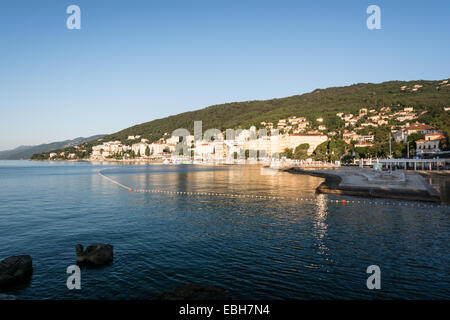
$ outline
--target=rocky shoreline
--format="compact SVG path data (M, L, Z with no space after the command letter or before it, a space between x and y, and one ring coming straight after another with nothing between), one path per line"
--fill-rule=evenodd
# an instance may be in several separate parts
M316 192L327 194L333 194L357 196L375 198L389 198L403 200L408 200L432 202L441 202L440 194L425 182L421 176L414 174L414 182L404 181L397 186L393 186L391 181L371 183L366 180L360 179L352 184L346 182L360 174L357 169L349 170L304 170L293 167L283 171L295 174L302 174L325 178L326 180L317 187ZM422 178L421 185L416 182ZM412 178L413 173L407 175Z
M17 296L7 294L7 292L29 285L32 279L33 269L31 256L27 255L12 256L0 261L0 300L17 300ZM189 282L166 291L151 297L152 300L228 300L232 299L229 291L223 288L200 283ZM113 260L113 246L109 244L94 243L85 248L80 244L75 245L76 257L76 262L78 266L84 266L90 268L97 268L109 265Z

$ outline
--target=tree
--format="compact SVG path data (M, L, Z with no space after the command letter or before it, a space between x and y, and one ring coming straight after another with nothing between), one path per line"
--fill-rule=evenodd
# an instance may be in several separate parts
M145 151L145 155L148 156L150 156L150 150L149 146L147 146Z
M367 147L356 147L355 150L356 154L360 157L358 158L365 158L369 157L369 148ZM372 152L376 152L373 148Z
M412 133L412 134L408 136L408 142L414 142L421 139L424 139L424 135L420 132L415 132L417 133Z
M449 138L447 135L446 139L440 141L440 149L443 151L448 151L450 148Z
M343 163L351 163L353 160L353 156L349 154L344 155L340 160Z
M293 149L289 148L285 148L283 152L279 155L282 156L284 156L289 159L292 159L293 157Z
M313 153L313 159L319 161L328 161L328 157L327 152L328 154L328 141L326 141L317 146Z
M308 143L303 143L305 144L301 144L295 148L294 155L293 153L293 158L299 160L304 160L308 158L308 156L307 152L310 146Z
M320 161L328 161L328 156L324 153L319 152L319 153L314 154L313 158L315 159L313 160Z

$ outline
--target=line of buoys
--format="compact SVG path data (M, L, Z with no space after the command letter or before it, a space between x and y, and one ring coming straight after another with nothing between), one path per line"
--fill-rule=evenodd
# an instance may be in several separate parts
M250 194L219 193L209 192L174 191L158 189L137 189L133 192L140 193L147 193L160 194L175 195L198 196L218 197L239 198L245 198L267 200L279 200L309 202L316 202L318 201L317 197L296 197L270 196ZM336 204L347 205L365 205L390 206L402 206L418 208L436 208L442 206L439 204L433 204L410 202L400 202L381 200L360 200L338 199L326 199L327 202Z
M229 193L203 192L181 191L176 191L157 189L136 189L122 184L106 176L99 172L99 175L111 182L133 193L149 193L173 195L198 196L218 197L235 198L248 198L264 200L281 200L303 202L316 202L318 201L317 197L304 196L298 197L269 196L267 195L243 194ZM393 201L381 200L383 199L375 200L366 200L362 199L358 200L340 199L331 199L327 198L326 201L330 203L345 205L351 204L356 205L392 206L402 206L414 208L438 208L446 205L415 202Z
M277 200L289 200L304 201L308 201L315 202L317 199L313 197L295 198L291 199L287 197L275 196L271 196L248 194L222 193L208 192L200 192L180 191L176 191L156 189L137 189L133 191L136 193L146 193L169 194L176 195L199 196L219 197L240 198L258 199Z
M131 191L129 192L133 192L133 188L126 186L106 176L104 176L101 172L97 173L102 177L115 184L125 189Z

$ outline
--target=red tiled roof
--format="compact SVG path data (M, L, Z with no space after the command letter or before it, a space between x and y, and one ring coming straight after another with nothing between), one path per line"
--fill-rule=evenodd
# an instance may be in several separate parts
M425 137L430 137L429 141L430 140L443 140L447 138L443 135L438 133L432 133L430 134L426 134Z
M424 124L418 123L414 123L407 127L405 128L408 130L426 130L435 129L434 127Z
M292 136L327 136L321 133L301 133L303 134L297 133L293 133L289 135Z

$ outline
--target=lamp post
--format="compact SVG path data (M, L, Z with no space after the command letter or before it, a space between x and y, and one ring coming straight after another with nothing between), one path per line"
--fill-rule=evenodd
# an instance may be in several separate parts
M407 141L407 157L409 160L410 156L409 149L409 145L410 141Z
M392 153L391 138L391 133L389 133L389 158L392 159ZM392 174L392 160L390 163L390 174Z

